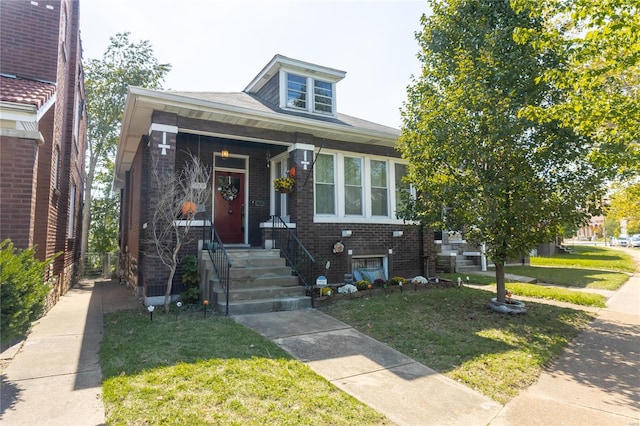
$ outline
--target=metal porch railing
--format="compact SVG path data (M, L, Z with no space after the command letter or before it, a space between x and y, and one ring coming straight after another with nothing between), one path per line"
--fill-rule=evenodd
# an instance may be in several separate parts
M293 273L299 278L299 284L304 285L311 297L313 297L314 269L315 260L296 235L287 225L280 216L272 216L272 236L274 243L274 248L279 249L282 256L286 259L287 263L292 269Z

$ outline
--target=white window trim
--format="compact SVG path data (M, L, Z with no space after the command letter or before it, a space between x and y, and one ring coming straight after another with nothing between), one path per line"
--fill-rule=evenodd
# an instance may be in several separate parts
M331 155L334 160L334 179L335 193L334 202L338 204L334 207L335 215L321 214L316 214L315 179L314 180L314 223L365 223L388 224L405 224L405 220L399 219L395 216L396 197L395 190L395 163L408 164L398 159L360 153L329 151L323 150L322 155ZM363 216L345 215L344 157L361 158L363 162L363 180L362 184L363 192ZM373 216L370 198L371 188L371 160L384 161L387 165L387 216ZM411 187L411 193L415 195L414 187Z
M271 158L269 166L271 171L270 178L270 215L275 215L276 209L276 193L273 181L275 179L285 176L287 171L287 153L284 153L275 157ZM283 219L289 217L288 206L288 194L283 194L280 198L281 205L279 210L285 214L282 215ZM275 167L280 163L280 168Z
M292 111L304 112L321 117L328 117L337 118L336 83L327 79L317 78L317 79L300 71L282 67L279 72L280 104L280 108ZM288 74L295 75L301 77L306 78L306 88L307 92L306 101L306 109L300 108L290 107L287 105L288 95ZM331 84L332 100L332 109L331 113L324 112L315 110L315 90L314 81L316 80Z

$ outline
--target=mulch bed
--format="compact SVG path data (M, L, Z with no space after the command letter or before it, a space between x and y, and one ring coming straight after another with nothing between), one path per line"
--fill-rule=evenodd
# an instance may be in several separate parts
M332 292L331 296L320 296L320 288L314 288L314 307L322 307L339 300L343 300L358 299L364 297L377 297L389 294L401 292L409 294L420 291L427 291L436 288L448 288L457 287L457 283L453 281L445 279L440 279L438 283L430 281L426 284L418 284L416 285L409 283L402 286L389 286L386 288L375 288L363 290L358 290L358 292L346 294L338 293L337 288L342 286L343 284L336 285L332 284L328 285Z

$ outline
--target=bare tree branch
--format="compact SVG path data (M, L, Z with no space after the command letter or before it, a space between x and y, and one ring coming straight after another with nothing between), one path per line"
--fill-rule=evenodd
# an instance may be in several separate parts
M156 255L170 271L165 292L164 309L168 313L173 280L179 261L179 253L182 247L192 241L193 237L189 234L196 211L196 206L204 204L209 196L211 172L190 152L189 158L181 171L174 173L163 170L156 159L152 171L152 177L157 184L158 192L157 202L151 223L151 230L150 241L156 250Z

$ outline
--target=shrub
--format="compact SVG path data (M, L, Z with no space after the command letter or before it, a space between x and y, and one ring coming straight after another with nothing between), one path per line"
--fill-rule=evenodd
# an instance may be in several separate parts
M199 287L200 279L200 275L198 271L198 262L196 257L192 255L187 255L183 258L182 265L182 281L186 289L181 295L181 300L187 304L195 304L199 302L201 292Z
M329 286L325 287L322 287L320 290L320 295L323 296L329 296L333 294L334 294L334 290L330 287Z
M34 249L30 248L25 250L15 249L12 242L8 239L0 243L0 292L1 328L2 332L1 341L2 347L17 338L25 336L29 329L32 322L40 318L44 310L45 299L50 290L50 285L44 281L44 275L46 268L51 262L55 256L43 262L36 259Z
M394 276L389 280L389 284L395 286L402 284L403 284L403 286L406 281L406 279L402 277L398 276Z
M369 286L371 283L367 280L360 280L355 283L355 284L357 288L359 291L366 290L367 290Z

